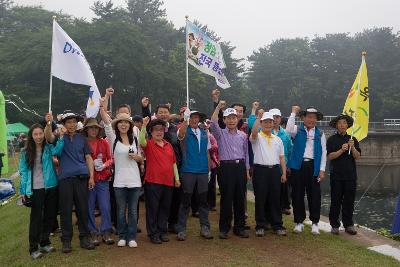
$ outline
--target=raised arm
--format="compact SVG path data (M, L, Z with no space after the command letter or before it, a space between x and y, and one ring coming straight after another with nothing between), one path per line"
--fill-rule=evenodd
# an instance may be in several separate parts
M254 123L251 132L250 141L254 141L257 140L259 130L260 126L260 119L262 118L264 111L263 109L260 109L258 112L257 118Z
M149 123L150 119L149 117L145 117L143 120L143 124L139 134L139 143L142 148L145 148L147 145L146 134L147 136L147 131L146 131L148 123Z
M142 112L142 116L143 118L148 117L151 119L150 101L151 100L147 97L143 97L141 100Z
M300 107L298 106L292 106L292 112L289 118L285 129L289 135L290 134L293 139L297 134L297 126L295 125L295 121L296 113L297 115L300 111Z
M55 140L55 136L52 131L52 125L53 117L52 113L47 113L45 116L46 126L44 132L46 141L49 143L53 143Z

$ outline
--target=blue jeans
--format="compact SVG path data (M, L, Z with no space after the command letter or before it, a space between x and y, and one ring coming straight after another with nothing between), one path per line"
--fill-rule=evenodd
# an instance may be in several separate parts
M117 207L117 230L120 241L121 240L131 241L136 239L137 225L137 207L140 191L140 187L130 188L118 188L116 187L114 188ZM126 208L128 208L128 220L126 220Z
M88 211L89 215L88 224L89 231L101 234L104 234L111 231L112 226L111 221L110 193L109 190L109 181L97 181L93 189L89 191L88 202ZM101 222L100 229L97 228L95 218L95 206L97 200L101 215Z

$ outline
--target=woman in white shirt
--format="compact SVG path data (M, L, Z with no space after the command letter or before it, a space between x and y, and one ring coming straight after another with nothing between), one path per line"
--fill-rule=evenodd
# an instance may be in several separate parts
M136 239L137 225L137 205L141 186L140 171L137 163L143 165L143 158L136 138L133 134L133 123L129 115L125 113L119 113L110 125L108 115L102 106L100 106L102 119L105 123L104 127L106 135L113 149L115 169L114 174L114 188L117 206L117 231L119 236L118 247L126 246L127 242L129 247L137 247ZM128 207L128 218L126 221L125 211Z

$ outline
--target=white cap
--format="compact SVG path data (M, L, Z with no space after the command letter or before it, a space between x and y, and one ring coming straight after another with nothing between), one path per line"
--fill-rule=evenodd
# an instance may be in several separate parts
M282 116L281 111L279 109L275 108L271 109L269 111L270 114L271 112L272 116L276 116L274 115L278 116Z
M227 117L231 115L236 115L237 117L237 113L235 109L231 108L227 108L223 113L223 117Z
M260 121L266 120L268 119L273 120L273 114L269 112L264 112L262 118L261 117Z

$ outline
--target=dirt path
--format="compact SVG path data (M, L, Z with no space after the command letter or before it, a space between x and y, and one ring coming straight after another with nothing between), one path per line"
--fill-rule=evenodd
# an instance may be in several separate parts
M141 208L140 226L144 231L138 235L137 240L139 247L134 249L127 247L123 248L101 245L98 249L106 254L105 263L106 266L128 266L132 265L143 266L191 266L272 266L315 266L346 265L340 258L332 257L329 251L324 250L319 244L318 237L313 237L309 240L311 235L297 235L289 232L287 237L279 237L270 232L263 238L256 238L254 229L250 230L251 234L249 239L241 239L231 234L229 240L222 240L218 239L218 212L210 212L210 219L214 236L214 240L208 240L202 239L199 235L199 230L198 219L190 217L188 225L188 237L186 241L182 242L177 241L174 235L170 234L170 242L157 245L150 243L145 232L145 224L143 208ZM250 216L249 221L251 227L255 225L254 219ZM307 246L304 246L304 242L308 242Z

